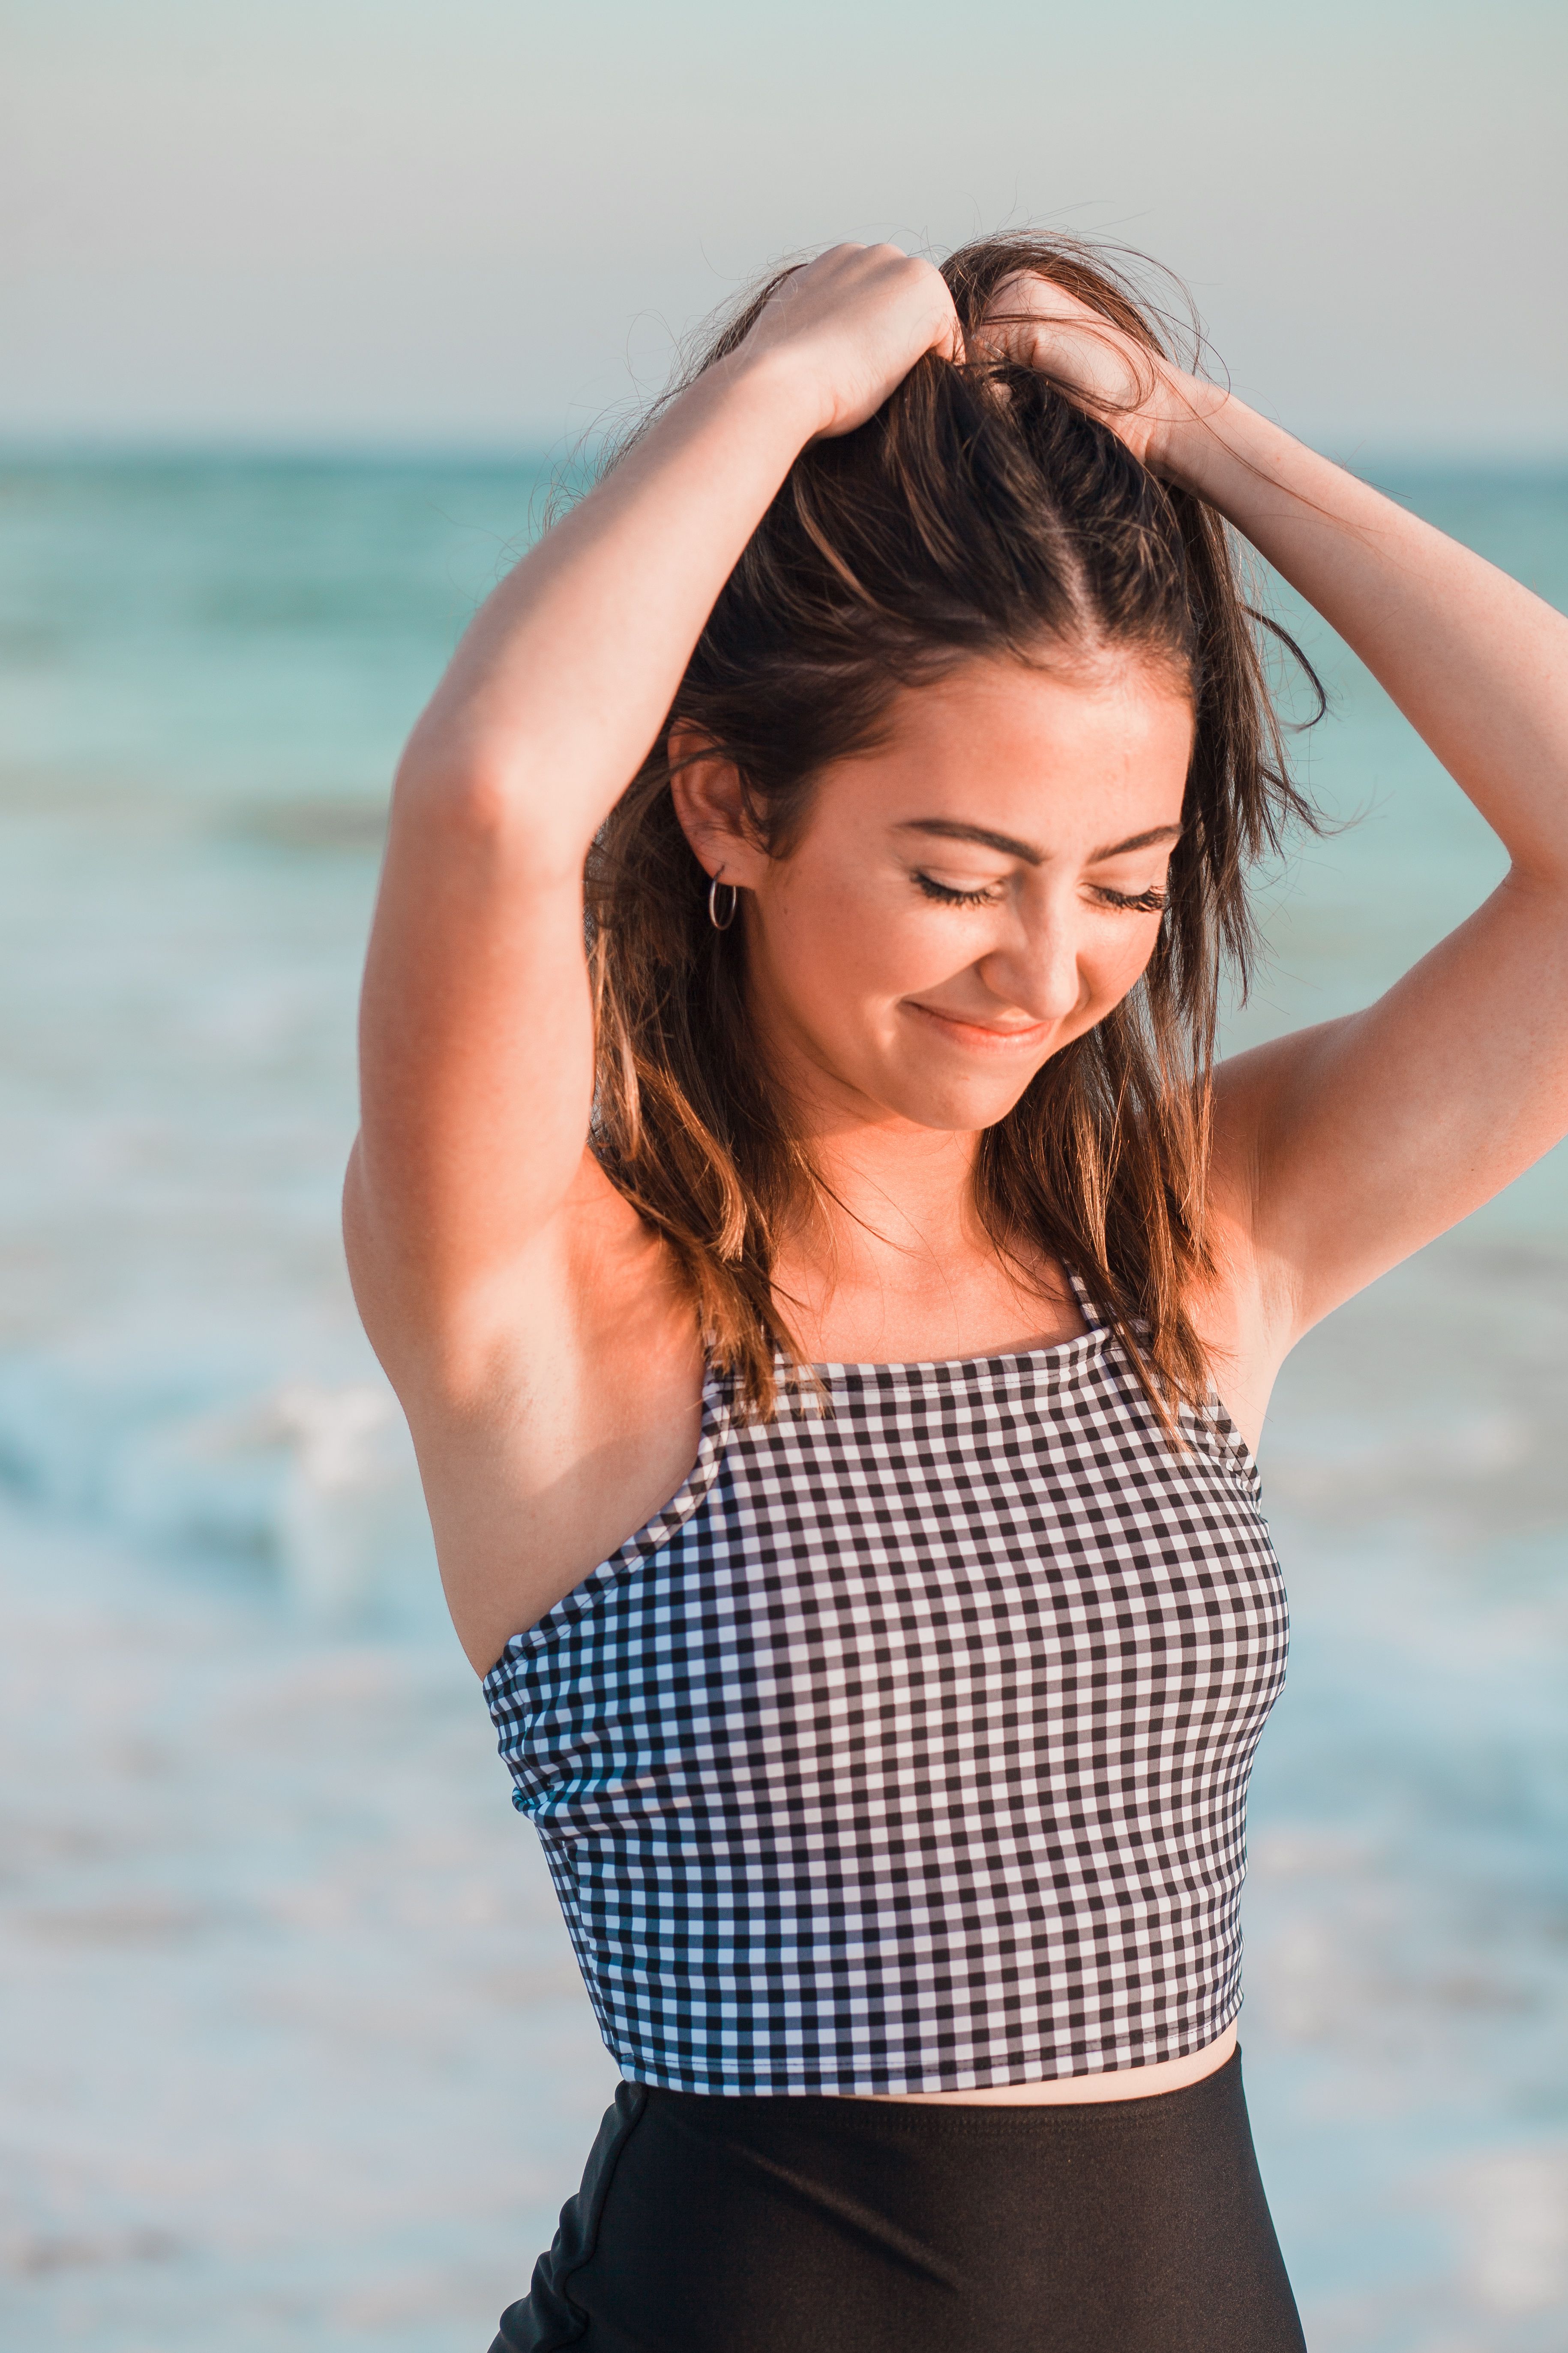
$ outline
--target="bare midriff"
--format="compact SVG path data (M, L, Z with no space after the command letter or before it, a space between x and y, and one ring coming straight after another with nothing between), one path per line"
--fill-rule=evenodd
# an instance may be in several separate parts
M932 2104L996 2105L1085 2104L1151 2096L1180 2089L1205 2078L1226 2063L1237 2047L1237 2031L1234 2022L1220 2037L1202 2050L1181 2058L1095 2073L988 2088L953 2092L854 2095Z

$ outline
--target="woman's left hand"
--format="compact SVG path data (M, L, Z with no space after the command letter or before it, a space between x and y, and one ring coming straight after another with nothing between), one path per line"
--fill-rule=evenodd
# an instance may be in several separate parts
M1049 377L1076 403L1114 430L1140 460L1158 471L1169 470L1171 432L1209 412L1225 395L1192 377L1056 282L1034 272L1019 272L998 287L972 344L973 353L1032 367Z

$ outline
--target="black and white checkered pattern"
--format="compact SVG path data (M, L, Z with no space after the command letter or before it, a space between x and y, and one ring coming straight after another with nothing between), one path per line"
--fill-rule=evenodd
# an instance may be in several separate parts
M828 1367L830 1406L787 1395L773 1425L742 1424L710 1381L699 1462L671 1504L507 1650L485 1683L518 1807L536 1821L606 2044L630 2079L708 2094L959 2091L1134 2066L1199 2051L1237 2013L1246 1796L1255 1746L1284 1677L1288 1613L1250 1457L1220 1407L1184 1419L1186 1451L1167 1442L1115 1339L1095 1326L1055 1349L944 1364Z

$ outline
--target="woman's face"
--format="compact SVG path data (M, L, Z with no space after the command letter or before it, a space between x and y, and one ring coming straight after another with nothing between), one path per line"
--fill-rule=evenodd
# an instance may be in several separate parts
M788 855L772 860L718 818L726 772L708 764L683 772L679 797L686 827L708 870L742 886L749 993L767 1052L812 1129L894 1119L944 1131L977 1131L1002 1119L1047 1059L1101 1019L1134 986L1156 944L1168 860L1178 833L1194 723L1190 698L1167 670L1119 654L1085 671L1040 671L1006 659L971 660L938 683L900 695L884 741L822 774L804 831Z

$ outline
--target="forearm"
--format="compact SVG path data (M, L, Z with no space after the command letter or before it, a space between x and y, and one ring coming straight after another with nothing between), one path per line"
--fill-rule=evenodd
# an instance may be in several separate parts
M1194 417L1170 428L1155 458L1163 470L1215 505L1347 640L1497 831L1520 867L1568 881L1568 620L1510 578L1234 400L1194 385Z
M633 453L531 551L480 608L413 734L399 774L399 796L415 801L467 787L509 803L576 859L648 750L721 586L816 424L808 385L776 361L713 370L686 392Z

